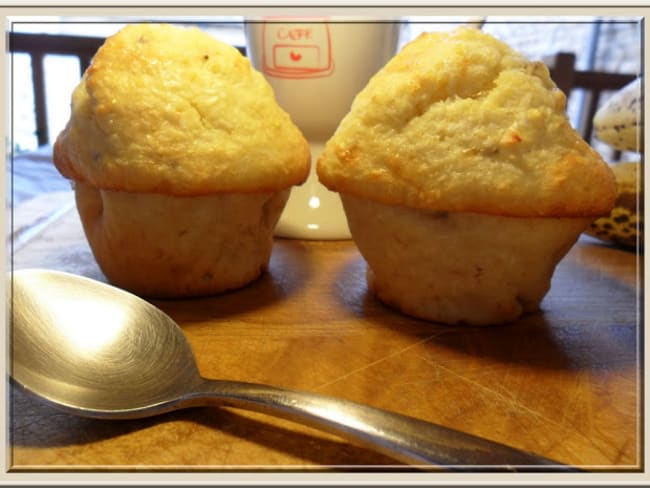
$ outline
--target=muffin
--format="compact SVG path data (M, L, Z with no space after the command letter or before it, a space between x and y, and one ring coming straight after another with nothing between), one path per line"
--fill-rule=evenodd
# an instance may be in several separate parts
M644 247L644 223L642 207L644 196L642 181L643 177L643 161L624 162L609 163L615 177L617 186L617 196L615 204L609 215L596 219L584 233L606 242L618 245L631 250Z
M234 47L225 44L196 28L187 29L165 24L129 25L104 42L73 93L70 120L54 144L53 158L60 173L74 182L77 207L89 243L98 264L111 283L150 298L207 295L241 287L257 278L267 267L271 252L273 230L293 186L305 182L310 166L310 149L303 135L277 103L270 85Z
M512 322L525 313L536 311L548 290L555 267L595 216L606 215L614 204L616 189L613 175L605 162L572 128L565 114L566 96L556 87L543 63L531 62L504 43L476 29L462 28L446 33L427 33L408 44L380 70L359 94L316 162L320 182L341 196L353 239L367 262L369 287L382 301L412 316L446 324L488 325Z

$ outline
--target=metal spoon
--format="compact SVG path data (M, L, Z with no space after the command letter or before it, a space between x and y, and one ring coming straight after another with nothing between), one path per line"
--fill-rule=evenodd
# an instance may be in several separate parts
M13 271L9 289L12 325L12 378L16 384L55 407L76 415L108 419L123 419L145 417L187 407L212 405L233 407L261 412L330 432L408 464L446 467L450 469L478 469L520 471L577 470L544 458L497 443L410 417L327 396L244 382L210 380L200 377L190 346L178 325L167 315L151 304L125 291L94 280L62 272L43 270Z

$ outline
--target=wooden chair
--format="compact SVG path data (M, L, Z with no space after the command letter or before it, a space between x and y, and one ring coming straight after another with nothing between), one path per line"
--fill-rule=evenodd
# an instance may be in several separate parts
M92 37L65 35L38 34L9 32L9 49L11 53L27 53L31 59L35 117L36 117L36 133L38 145L41 146L49 143L47 114L46 110L45 77L43 63L45 56L49 54L56 54L76 56L80 61L80 73L83 74L89 65L95 53L105 41L105 37ZM236 46L244 55L246 47Z
M585 106L580 116L578 130L587 142L593 142L593 118L599 106L602 95L619 89L637 78L638 74L603 72L587 70L585 71L575 70L575 63L576 57L574 53L560 52L543 60L548 67L552 78L558 87L569 97L575 89L584 89L586 94ZM613 156L614 161L620 157L620 151Z
M105 39L96 37L86 37L63 35L31 34L11 32L9 36L9 49L11 53L27 53L31 59L35 115L36 119L36 134L39 147L48 143L48 125L46 109L44 62L45 55L52 54L72 55L78 57L80 61L80 69L81 75L85 71L98 48L102 45Z

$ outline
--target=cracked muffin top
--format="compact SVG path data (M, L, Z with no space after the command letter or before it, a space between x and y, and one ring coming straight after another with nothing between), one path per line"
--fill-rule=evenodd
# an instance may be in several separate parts
M528 217L572 217L601 215L610 211L615 198L615 181L605 162L573 129L565 114L566 97L550 79L548 69L541 62L531 62L502 42L479 30L463 27L451 32L423 34L407 45L374 76L354 100L351 109L327 144L317 164L318 179L330 189L383 203L437 211L477 212L498 215Z
M308 143L288 115L279 107L269 84L235 48L219 41L197 28L187 29L165 24L135 24L128 26L109 38L98 51L73 94L70 120L55 142L54 159L58 170L68 178L86 182L101 189L189 196L225 192L244 193L279 190L304 182L309 170L310 156Z

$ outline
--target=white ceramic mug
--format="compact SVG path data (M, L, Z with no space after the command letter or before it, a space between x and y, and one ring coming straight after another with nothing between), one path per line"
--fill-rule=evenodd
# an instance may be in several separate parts
M399 40L400 24L398 20L386 20L334 17L260 17L246 20L247 54L255 68L262 72L274 90L279 105L285 109L310 143L312 155L312 170L305 184L294 188L276 228L275 235L281 237L324 240L351 238L339 196L330 191L319 182L315 170L316 163L325 143L335 131L339 123L348 111L355 96L375 73L395 54Z

